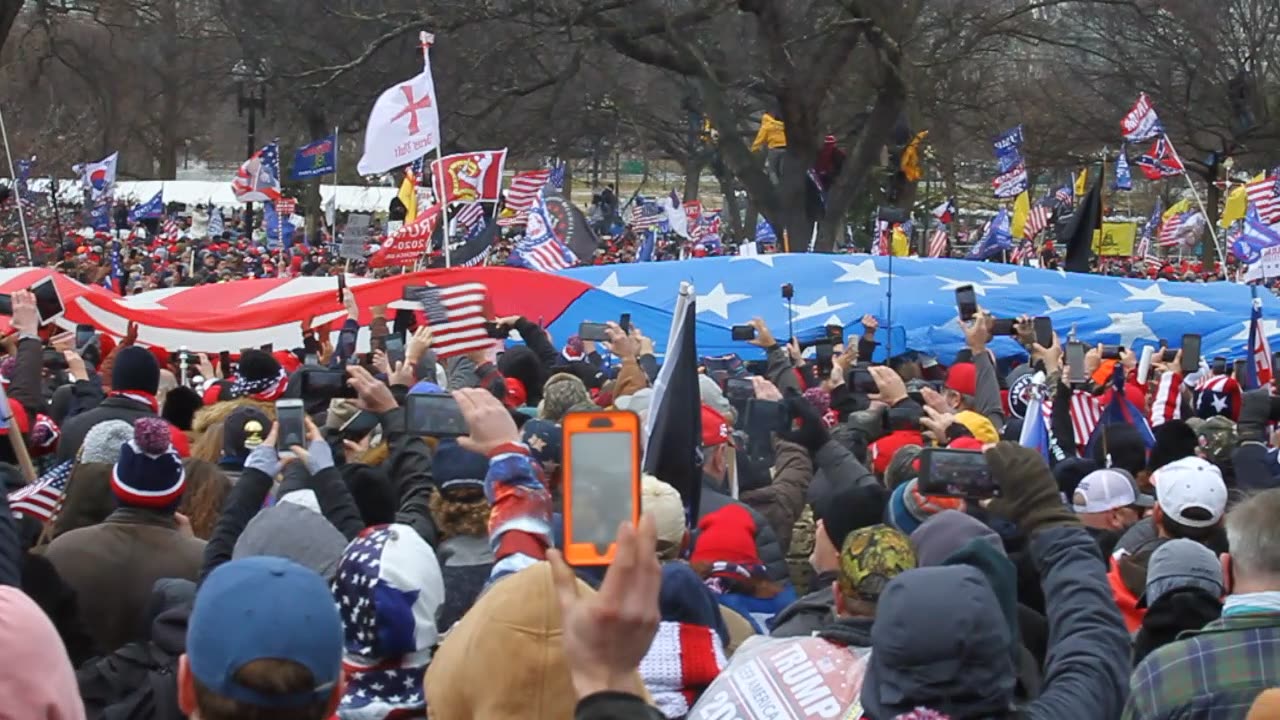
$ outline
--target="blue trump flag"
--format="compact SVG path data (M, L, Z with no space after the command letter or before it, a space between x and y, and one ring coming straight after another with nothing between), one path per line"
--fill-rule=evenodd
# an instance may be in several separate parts
M1261 260L1262 250L1280 245L1280 234L1260 220L1256 207L1250 204L1241 235L1231 244L1231 250L1242 263L1252 264Z
M149 201L135 205L130 211L128 218L130 224L136 224L144 219L155 219L163 217L164 213L163 190L156 193Z
M1007 209L1001 209L997 215L993 218L984 236L973 248L967 258L973 260L985 260L1012 248L1011 220Z
M1131 171L1127 156L1127 148L1123 145L1116 161L1114 189L1122 191L1132 191L1132 186Z
M108 203L97 203L90 209L90 224L95 231L108 232L111 228L111 205Z
M656 232L651 229L643 234L635 261L638 262L650 262L655 259L656 237Z
M1006 174L1023 162L1020 150L1024 138L1022 125L1018 125L997 137L993 142L993 150L998 160L998 174Z
M291 171L291 179L296 180L308 179L336 172L337 152L336 135L330 135L300 148L296 151Z
M269 202L264 204L263 217L263 223L267 233L269 247L274 249L280 247L289 248L292 244L295 227L292 222L281 217L276 210L275 203Z

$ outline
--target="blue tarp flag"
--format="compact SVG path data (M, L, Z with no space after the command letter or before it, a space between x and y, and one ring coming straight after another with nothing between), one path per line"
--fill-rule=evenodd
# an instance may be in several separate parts
M1159 338L1181 337L1185 333L1201 334L1204 357L1244 358L1252 299L1248 286L1234 283L1157 283L1143 280L948 259L894 257L892 325L905 327L906 338L892 341L895 354L908 350L924 352L948 364L965 345L955 309L955 288L973 284L980 304L997 317L1046 316L1063 336L1074 326L1082 343L1120 344L1140 352L1144 346L1157 346ZM859 318L869 313L888 326L889 258L864 255L764 254L758 256L693 259L682 262L678 273L663 262L574 268L557 273L592 286L550 325L554 337L573 336L581 322L631 313L633 323L644 328L670 326L672 304L681 280L692 282L698 291L698 354L708 356L736 353L747 359L763 358L763 351L732 339L731 328L759 316L777 333L786 333L788 305L779 299L779 286L793 282L796 294L791 307L796 336L806 343L824 337L827 322L845 327L845 335L862 333ZM1001 336L989 345L999 357L1026 356L1013 339ZM1280 298L1261 292L1265 318L1280 317ZM657 352L665 352L666 333L656 333ZM1275 347L1280 344L1279 332L1268 337Z
M1023 130L1022 125L1018 125L997 137L993 142L993 149L997 158L999 174L1004 174L1009 172L1018 165L1022 163L1020 148L1023 143Z
M988 259L1004 251L1012 250L1011 220L1007 209L1001 209L991 222L986 233L972 249L967 257L972 260L983 260Z
M144 219L154 219L163 217L164 211L163 190L156 193L149 201L135 205L129 212L129 224L136 224Z
M1260 220L1255 206L1251 204L1246 215L1242 234L1231 244L1231 250L1242 263L1251 264L1261 261L1261 251L1267 248L1280 245L1280 234Z
M330 135L298 149L295 153L291 174L292 180L299 180L312 178L336 172L337 152L336 135Z
M1132 181L1130 168L1127 156L1127 150L1123 145L1116 161L1114 189L1124 191L1132 191Z
M283 219L277 212L273 202L264 203L263 218L263 224L266 230L268 239L268 247L274 249L282 247L289 248L292 244L295 227L291 221Z

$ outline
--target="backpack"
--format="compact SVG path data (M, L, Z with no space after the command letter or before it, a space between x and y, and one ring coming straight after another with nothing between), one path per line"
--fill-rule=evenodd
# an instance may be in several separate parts
M77 680L88 720L181 720L186 717L179 708L177 698L177 674L178 656L168 654L152 643L134 642L109 655L89 660L77 672Z

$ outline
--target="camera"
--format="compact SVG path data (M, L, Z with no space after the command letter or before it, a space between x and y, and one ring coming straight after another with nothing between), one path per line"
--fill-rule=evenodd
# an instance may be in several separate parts
M794 289L792 284L788 283L781 286L781 294L783 299L790 300L794 298Z

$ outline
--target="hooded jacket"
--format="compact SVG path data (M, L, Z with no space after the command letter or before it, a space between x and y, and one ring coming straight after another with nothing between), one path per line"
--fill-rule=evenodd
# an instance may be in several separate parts
M1134 640L1134 662L1135 666L1154 650L1174 642L1182 632L1199 630L1221 617L1223 601L1200 588L1187 588L1167 592L1150 605Z
M756 528L755 543L760 562L765 565L768 579L773 582L784 583L788 581L790 574L785 554L772 528L764 517L754 509L729 497L704 474L699 509L699 520L724 507L735 504L744 507L751 516Z
M774 618L770 636L775 638L813 635L833 621L834 595L832 585L836 577L835 572L821 574L813 581L818 590L805 595L778 613Z
M549 563L538 562L495 582L458 623L440 645L428 669L425 684L431 720L563 720L574 715L576 696L564 652L561 613ZM638 673L633 676L633 695L646 697L643 682ZM595 593L589 586L578 580L578 593Z
M0 587L0 648L4 649L7 665L4 673L0 673L0 697L5 698L4 708L5 718L13 720L82 720L86 717L70 661L55 628L35 603L20 590L10 586Z

